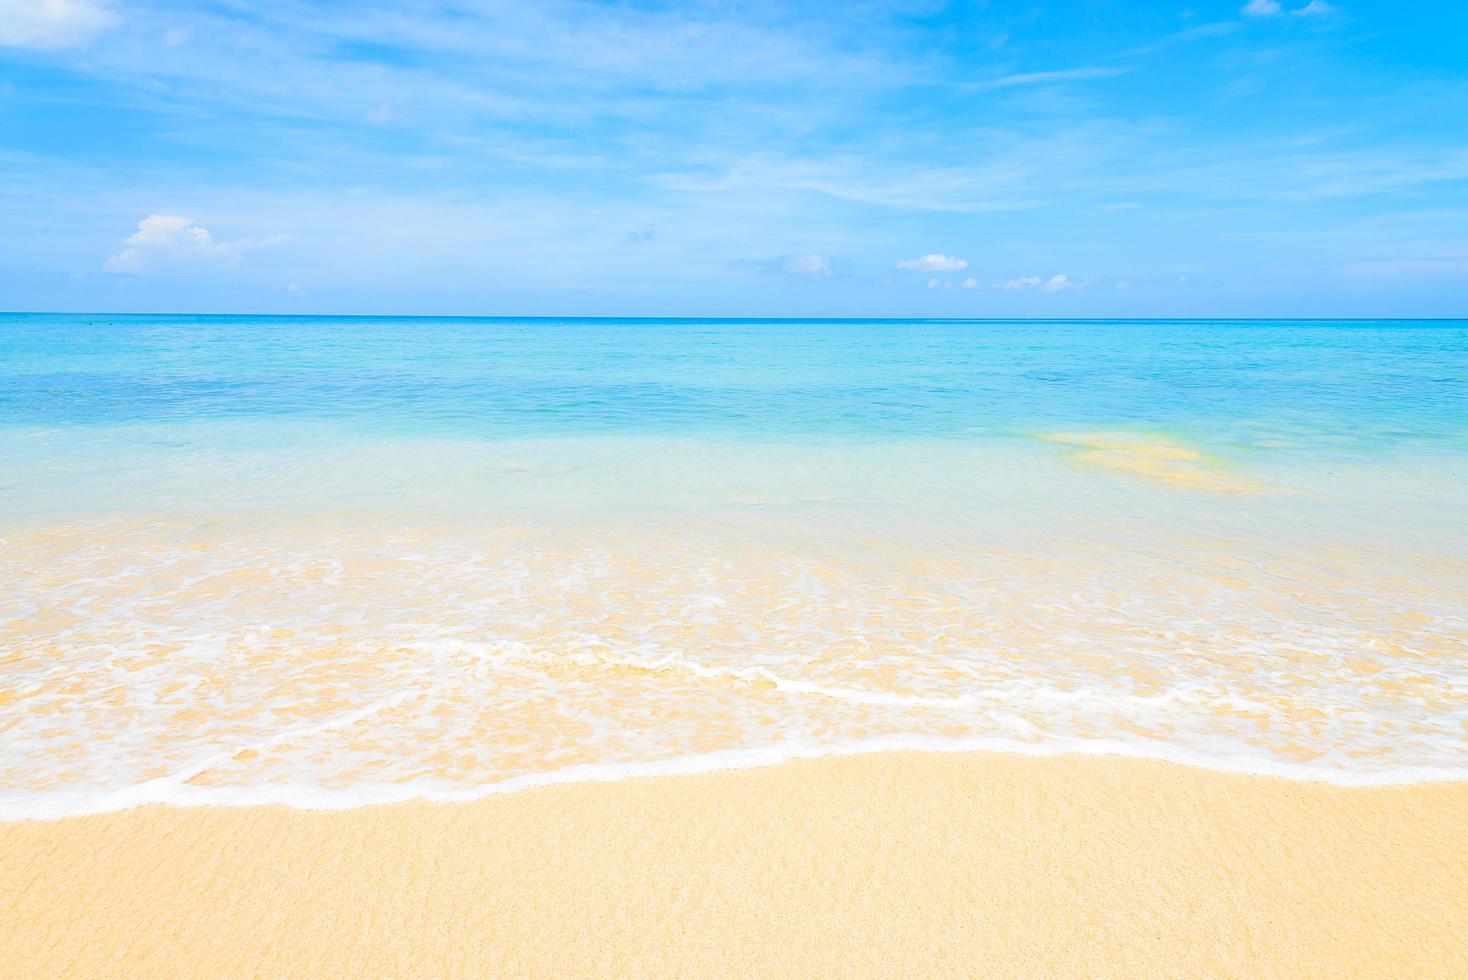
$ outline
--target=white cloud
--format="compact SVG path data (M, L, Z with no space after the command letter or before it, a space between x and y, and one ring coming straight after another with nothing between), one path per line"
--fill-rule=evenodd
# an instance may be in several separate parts
M1281 5L1279 0L1250 0L1240 11L1246 16L1258 17L1273 16L1281 14Z
M896 267L902 269L925 272L947 272L961 270L967 268L968 263L965 259L949 256L939 253L929 253L916 258L898 261Z
M1039 276L1026 276L1013 278L1004 283L1002 287L1003 291L1017 291L1041 287L1044 281Z
M0 45L36 48L57 48L84 44L118 20L106 4L97 0L0 0Z
M828 257L818 254L803 254L789 257L784 263L783 268L785 272L797 275L815 277L829 277L832 272L831 263Z
M939 288L943 285L943 281L936 277L930 277L927 282L927 288L931 290Z
M209 230L193 224L189 218L172 215L151 214L138 222L137 230L123 242L124 248L104 261L103 266L107 271L124 274L138 274L161 259L204 259L226 264L238 262L243 252L252 248L284 242L284 236L274 236L270 238L215 242Z
M1057 274L1049 278L1041 288L1047 292L1056 292L1080 287L1084 284L1070 280L1065 274Z
M1292 15L1303 16L1324 16L1336 13L1337 8L1324 0L1312 0L1305 6L1291 11Z
M176 27L170 29L165 32L161 39L162 46L166 48L177 48L189 42L191 35L189 29Z
M967 289L974 289L978 288L978 282L974 277L969 277L963 281L962 288Z

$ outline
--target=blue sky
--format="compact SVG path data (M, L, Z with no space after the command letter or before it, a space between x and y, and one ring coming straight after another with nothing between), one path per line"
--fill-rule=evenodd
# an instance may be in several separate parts
M56 310L671 315L1118 316L1133 315L1468 315L1468 3L1356 0L1235 0L1231 2L587 3L0 0L0 310Z

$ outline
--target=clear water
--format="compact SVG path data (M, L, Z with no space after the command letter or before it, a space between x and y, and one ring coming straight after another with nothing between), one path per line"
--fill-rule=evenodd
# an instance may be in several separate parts
M0 411L6 426L74 426L253 419L330 421L369 430L484 438L615 433L671 433L749 438L963 438L1060 426L1163 426L1252 446L1267 429L1296 430L1304 438L1353 441L1367 448L1462 439L1468 323L1439 321L909 321L739 321L75 316L0 315L0 352L7 370Z
M1468 323L1435 321L901 322L35 316L0 315L0 572L0 806L6 815L61 815L154 800L342 805L405 797L458 798L549 780L676 769L897 745L1126 752L1310 778L1375 782L1468 775Z

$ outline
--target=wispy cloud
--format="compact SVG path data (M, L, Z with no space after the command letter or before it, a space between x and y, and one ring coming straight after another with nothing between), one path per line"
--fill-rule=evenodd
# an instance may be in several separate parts
M1034 170L1006 147L995 151L987 162L966 165L936 166L844 154L791 159L762 155L744 159L722 170L654 173L649 179L664 188L701 194L740 193L766 195L775 191L801 191L860 204L934 212L977 213L1025 210L1044 202L1032 186Z
M1240 9L1242 14L1249 17L1266 17L1278 15L1282 12L1281 3L1277 0L1250 0Z
M771 259L738 259L728 263L731 269L785 274L804 278L829 278L833 273L832 261L828 256L816 253L806 253L793 255L784 255Z
M824 255L816 254L794 255L787 259L783 265L784 271L796 275L816 277L827 277L831 275L832 269L830 259Z
M1135 70L1133 66L1090 66L1067 69L1016 73L1000 77L991 81L975 83L969 87L975 90L998 89L1026 86L1056 84L1081 81L1112 78L1127 74Z
M1468 254L1452 256L1412 257L1370 260L1350 263L1345 270L1349 276L1371 279L1426 278L1439 278L1459 280L1468 282Z
M1159 39L1127 50L1124 54L1130 57L1138 57L1156 53L1178 45L1185 44L1210 38L1220 38L1237 32L1243 26L1237 21L1215 21L1197 25L1166 35Z
M1251 0L1240 10L1245 17L1260 18L1273 17L1282 15L1287 11L1279 0ZM1310 0L1304 6L1287 10L1289 14L1296 16L1327 16L1338 12L1338 8L1326 0Z
M1056 274L1047 278L1035 275L1018 277L1007 280L1001 287L1004 291L1011 292L1034 290L1051 293L1083 288L1090 285L1090 281L1076 281L1063 274Z
M87 44L98 34L117 22L118 17L104 0L0 0L0 45L46 49L59 48Z

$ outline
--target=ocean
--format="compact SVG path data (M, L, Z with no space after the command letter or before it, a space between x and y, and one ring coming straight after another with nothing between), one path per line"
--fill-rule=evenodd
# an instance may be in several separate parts
M465 799L541 783L768 763L794 757L900 748L1117 753L1351 785L1468 778L1468 321L891 321L176 316L2 314L0 330L0 819L64 817L151 802L348 806L402 799Z

